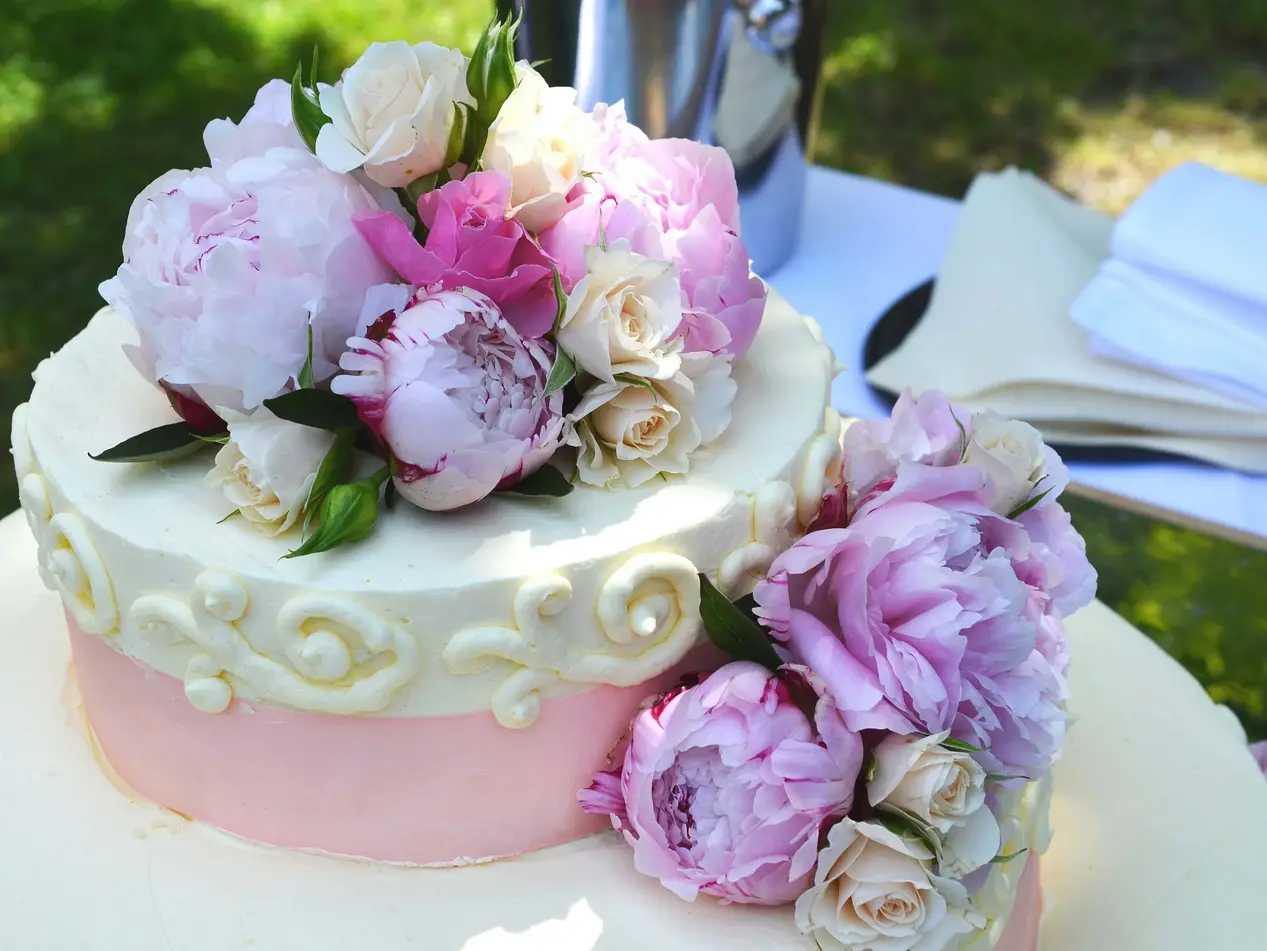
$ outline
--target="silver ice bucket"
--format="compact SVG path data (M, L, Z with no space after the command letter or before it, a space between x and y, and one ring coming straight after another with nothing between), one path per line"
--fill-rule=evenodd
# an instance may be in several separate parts
M808 165L817 120L827 0L497 0L502 15L523 10L518 55L536 63L550 84L576 86L582 106L624 100L631 119L653 137L684 137L724 147L734 162L740 192L743 235L758 273L770 274L795 251L803 208Z

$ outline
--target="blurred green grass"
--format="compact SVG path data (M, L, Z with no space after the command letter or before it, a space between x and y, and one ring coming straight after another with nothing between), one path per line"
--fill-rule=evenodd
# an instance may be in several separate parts
M1064 0L980 0L932 3L922 0L833 0L818 158L826 164L958 196L978 171L1016 164L1035 170L1091 205L1119 211L1151 180L1176 162L1193 157L1267 181L1267 0ZM470 48L492 4L477 0L83 0L0 0L0 431L7 438L9 414L28 394L33 366L80 329L100 304L95 287L116 269L126 212L133 196L161 171L202 163L201 127L215 116L240 116L263 81L286 75L319 44L326 78L331 78L372 39L423 38ZM1267 573L1267 555L1072 498L1068 503L1101 572L1101 596L1201 677L1215 698L1233 705L1254 735L1267 735L1267 618L1259 588ZM10 468L0 465L0 512L17 500Z

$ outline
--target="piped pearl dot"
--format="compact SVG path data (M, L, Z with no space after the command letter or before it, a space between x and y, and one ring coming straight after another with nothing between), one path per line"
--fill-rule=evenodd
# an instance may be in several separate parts
M232 699L232 689L226 681L218 677L213 678L199 678L186 683L185 692L188 700L195 709L208 714L220 713L227 709Z
M671 612L671 603L669 597L663 594L654 594L642 598L630 608L630 626L636 635L643 638L648 638L654 635L661 629Z
M320 629L306 637L298 652L297 663L304 675L319 681L334 681L346 676L351 668L351 656L347 644L334 633Z

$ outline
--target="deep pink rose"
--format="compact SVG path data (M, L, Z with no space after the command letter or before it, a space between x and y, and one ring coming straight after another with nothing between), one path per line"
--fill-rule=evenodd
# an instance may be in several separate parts
M767 292L764 283L751 274L749 255L739 235L738 193L730 160L722 149L686 140L650 140L628 133L628 126L616 122L607 133L606 146L599 148L600 168L573 190L565 216L539 236L543 247L559 265L568 289L584 276L584 248L605 240L627 239L636 252L676 263L682 285L684 318L680 331L687 351L726 352L740 357L751 344L763 316Z
M1063 632L1044 620L1048 597L1024 584L1013 562L1030 555L1025 529L970 501L955 509L922 502L894 501L868 510L844 528L812 532L779 557L755 592L759 616L797 663L810 667L826 684L852 730L885 729L898 733L951 731L956 737L990 749L981 758L993 772L1037 777L1048 767L1063 741L1065 683L1054 664Z
M698 686L682 689L637 716L621 774L603 773L578 797L585 810L609 815L633 848L636 868L688 901L702 892L729 902L777 904L793 901L810 885L820 832L827 817L842 815L850 808L863 756L862 740L847 729L829 700L819 699L813 725L790 697L786 683L759 665L739 661L722 668Z
M358 215L354 223L376 252L406 281L422 286L469 287L486 295L498 305L506 319L524 338L538 339L551 329L557 310L553 284L554 266L517 220L504 218L510 183L497 172L479 172L423 195L418 204L420 218L429 231L425 246L420 245L405 222L388 212Z
M505 488L539 468L556 451L563 437L562 391L543 397L552 358L544 344L521 338L489 299L475 290L420 290L405 310L373 327L370 336L382 339L352 338L340 364L346 373L335 378L331 389L354 400L363 419L390 449L399 464L395 481L402 498L426 510L447 510L474 503L497 488Z

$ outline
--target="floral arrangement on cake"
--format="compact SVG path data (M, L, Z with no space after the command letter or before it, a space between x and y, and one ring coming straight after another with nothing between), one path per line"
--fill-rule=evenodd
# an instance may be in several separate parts
M1097 579L1059 498L1068 472L1033 427L986 412L969 415L935 392L899 400L890 419L856 423L845 433L843 475L807 534L779 556L750 598L732 604L704 580L703 617L709 635L734 661L649 701L632 724L621 767L601 774L578 796L584 810L607 815L632 848L635 866L687 901L704 894L735 903L794 904L796 924L825 951L941 951L994 946L989 926L1007 917L988 888L992 867L1020 859L1028 845L1009 845L1016 804L1028 785L1045 781L1065 739L1068 649L1062 618L1092 600Z
M365 537L394 497L439 512L476 503L495 491L561 497L577 483L615 489L688 472L693 454L727 429L736 386L730 372L757 334L767 296L740 237L734 171L723 149L681 140L651 140L626 120L621 104L582 111L571 88L550 87L532 67L514 58L517 23L493 21L470 56L429 43L375 43L331 86L296 76L264 85L243 121L213 120L203 134L210 167L165 173L138 196L129 214L122 267L100 292L139 332L132 362L164 391L181 420L138 435L94 457L111 463L169 460L211 445L219 448L210 475L237 514L275 534L301 525L306 537L291 555L324 551Z

